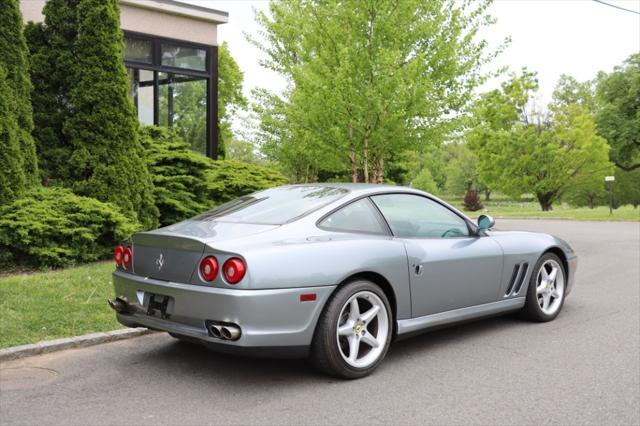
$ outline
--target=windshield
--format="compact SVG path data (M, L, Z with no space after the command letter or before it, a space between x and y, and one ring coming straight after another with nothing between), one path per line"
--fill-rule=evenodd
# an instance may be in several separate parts
M340 198L349 192L348 189L323 186L308 186L290 186L280 187L254 193L223 204L216 208L194 218L194 220L263 224L273 224L278 225L283 224L330 203Z

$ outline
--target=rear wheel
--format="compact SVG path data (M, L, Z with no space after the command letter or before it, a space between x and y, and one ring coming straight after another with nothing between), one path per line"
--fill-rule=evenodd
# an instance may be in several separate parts
M556 255L552 253L545 253L538 261L531 276L524 309L523 312L526 318L536 321L544 322L553 320L559 313L564 303L566 283L566 273L561 259Z
M355 281L340 287L327 303L316 328L311 349L311 361L320 370L333 376L348 379L363 377L371 373L383 359L388 349L392 334L392 314L387 297L378 286L368 281Z

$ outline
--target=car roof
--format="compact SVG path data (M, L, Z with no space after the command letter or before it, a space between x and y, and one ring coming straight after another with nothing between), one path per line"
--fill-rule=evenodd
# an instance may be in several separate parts
M363 194L390 191L423 192L413 188L402 186L384 184L362 183L354 183L330 182L328 183L312 183L289 185L288 186L296 187L311 186L327 187L332 188L341 188L346 189L353 193Z

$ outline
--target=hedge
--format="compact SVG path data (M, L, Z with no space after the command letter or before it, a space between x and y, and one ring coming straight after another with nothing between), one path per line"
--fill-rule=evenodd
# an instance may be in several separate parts
M57 267L107 258L111 256L115 242L127 237L140 228L126 217L113 205L90 198L76 195L66 188L38 188L30 191L22 197L0 207L0 266L15 265L34 267Z

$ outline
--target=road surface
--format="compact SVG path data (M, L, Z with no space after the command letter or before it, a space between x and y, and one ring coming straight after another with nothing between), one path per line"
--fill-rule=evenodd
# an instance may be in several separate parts
M261 360L214 354L201 347L177 342L165 334L155 334L130 340L45 355L3 363L0 372L0 424L12 424L450 424L640 424L640 223L498 220L497 229L518 229L550 232L570 241L580 257L577 282L558 319L546 324L527 323L513 316L489 319L429 333L394 344L382 366L371 376L357 381L339 381L313 372L304 361Z

